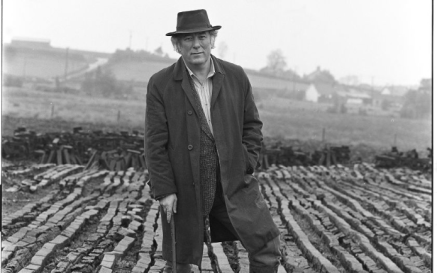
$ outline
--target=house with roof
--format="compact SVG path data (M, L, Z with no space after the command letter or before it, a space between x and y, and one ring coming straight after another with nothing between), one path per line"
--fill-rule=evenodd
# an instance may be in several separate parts
M408 87L402 86L397 86L391 85L393 86L386 86L382 88L381 94L384 95L398 96L401 97L405 95L408 91Z
M325 83L327 84L332 83L330 84L336 83L336 81L333 75L327 70L323 70L318 66L315 71L307 75L304 75L304 80L309 82L320 83Z
M372 98L370 94L366 91L356 86L342 86L343 90L338 91L336 94L336 98L334 106L335 106L339 109L343 108L347 109L347 113L366 113L371 108L372 102Z
M345 91L341 91L337 92L338 95L344 98L345 103L351 105L368 105L372 104L372 97L366 92L358 88L354 87L344 87Z
M308 86L308 87L305 92L305 100L307 101L318 102L331 102L334 98L335 97L337 92L343 90L343 89L340 85L333 83L334 84L322 83L313 83Z

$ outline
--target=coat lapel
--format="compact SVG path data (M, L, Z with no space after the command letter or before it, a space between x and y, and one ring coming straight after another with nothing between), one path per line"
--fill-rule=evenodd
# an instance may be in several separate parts
M200 98L195 94L196 90L195 91L190 82L190 79L188 79L188 73L186 73L186 78L184 75L182 82L182 87L189 100L191 105L195 112L198 118L201 125L200 127L205 134L212 140L214 140L214 138L207 124L206 125L206 118L204 113L203 112L202 107L200 104ZM205 124L202 125L202 120L203 120ZM197 96L197 98L194 97Z
M221 89L225 75L224 71L221 65L215 56L211 55L213 60L216 72L214 76L213 77L213 89L211 103L211 107L213 107L216 101L221 90Z
M188 75L184 75L184 77L182 81L182 88L184 91L189 100L189 101L197 116L199 117L200 114L203 114L201 113L199 113L196 106L196 102L194 97L191 85L187 76ZM187 74L186 72L185 74Z
M180 57L174 68L174 80L182 80L182 87L190 102L197 115L199 115L198 111L196 110L194 98L191 91L191 86L188 78L189 76L186 70L185 64L184 63L182 57ZM217 99L221 90L222 85L225 77L225 73L222 66L218 60L215 56L211 55L213 60L216 72L213 78L213 90L211 102L211 107L213 106Z
M182 88L186 95L191 105L197 116L202 113L198 113L194 96L193 95L192 88L190 82L189 76L182 58L181 56L175 66L173 74L174 74L174 80L178 81L182 81L182 85L181 83Z

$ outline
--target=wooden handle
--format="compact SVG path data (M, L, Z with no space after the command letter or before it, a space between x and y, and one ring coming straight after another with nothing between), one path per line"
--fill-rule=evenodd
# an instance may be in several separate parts
M172 269L173 273L177 273L177 269L176 254L176 247L175 230L175 225L174 221L173 212L171 218L170 222L171 228L172 246L172 261L173 267Z

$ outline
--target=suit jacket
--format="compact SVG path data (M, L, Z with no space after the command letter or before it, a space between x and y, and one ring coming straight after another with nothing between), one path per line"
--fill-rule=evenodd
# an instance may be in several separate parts
M177 259L179 263L188 263L200 265L203 251L203 224L199 172L200 124L187 72L182 57L176 63L152 76L148 84L147 93L145 146L147 163L153 196L161 196L176 193L178 198L177 211L175 215L177 250ZM214 133L214 137L219 159L221 181L226 205L231 221L243 243L249 251L259 249L268 241L279 235L279 231L273 221L260 191L258 181L252 174L256 166L261 147L262 135L261 130L262 126L247 76L241 67L212 56L216 72L213 78L213 90L211 102L211 117ZM213 241L235 240L234 236L218 223L211 222L211 235ZM165 219L163 223L163 255L165 260L171 260L171 243L170 228Z

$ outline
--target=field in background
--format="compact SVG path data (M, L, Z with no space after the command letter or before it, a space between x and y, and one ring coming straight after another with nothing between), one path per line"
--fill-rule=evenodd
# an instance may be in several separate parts
M109 69L118 80L127 81L132 81L147 82L150 77L157 72L173 64L174 60L162 61L157 61L149 60L141 62L135 61L125 61L108 64L104 69ZM291 82L293 81L278 78L270 77L264 74L256 73L249 70L246 72L253 88L265 89L284 90L305 90L308 86L308 84L297 83Z
M153 61L141 62L133 61L131 62L125 61L123 62L111 64L105 67L105 69L109 69L115 76L119 80L125 81L129 81L133 80L134 81L147 82L150 77L157 72L167 67L173 63L169 62L163 62Z
M4 73L14 75L19 75L24 76L31 75L35 77L44 78L49 78L58 76L60 77L64 76L65 72L65 61L56 59L40 58L37 56L33 56L31 62L29 59L21 58L15 58L13 62L9 62L4 65ZM84 69L89 65L85 62L71 60L69 63L69 72Z
M66 63L66 53L59 50L45 50L45 51L22 48L17 48L5 47L3 67L3 74L12 75L22 77L53 78L57 76L61 77L65 75ZM90 62L94 62L94 60L87 59L83 56L76 53L70 53L67 66L68 73L85 69L87 68Z
M118 80L126 82L136 82L131 93L129 95L131 99L136 98L141 98L146 91L147 82L153 74L171 65L175 61L171 59L164 59L159 61L155 60L134 61L126 60L115 62L110 62L103 67L104 70L108 70ZM308 84L298 83L292 82L292 81L274 77L251 70L247 70L246 72L252 86L255 98L259 101L273 97L280 97L287 98L286 102L290 101L297 92L301 92L308 88Z
M349 145L355 145L364 144L377 147L387 148L393 145L396 137L396 145L400 150L411 149L425 150L427 147L431 147L431 136L432 132L431 121L405 119L386 116L367 116L355 114L341 114L329 113L325 110L331 105L297 101L275 98L270 99L263 101L260 110L261 117L264 122L264 134L271 136L280 136L305 140L321 140L323 128L325 128L325 139L330 143Z
M270 97L257 102L261 117L264 123L264 135L279 138L299 139L303 141L313 141L322 139L322 129L326 131L325 138L328 143L346 145L358 145L363 144L386 149L393 145L396 133L396 143L399 150L414 149L422 151L431 146L431 121L402 119L398 118L371 116L335 114L325 111L330 105L297 101L281 98ZM17 118L54 119L56 122L63 121L95 123L100 125L105 124L112 128L135 129L143 130L145 107L145 98L133 101L91 97L82 97L70 94L58 94L19 88L6 88L2 91L2 115ZM6 135L11 134L10 129L2 128L2 134Z

